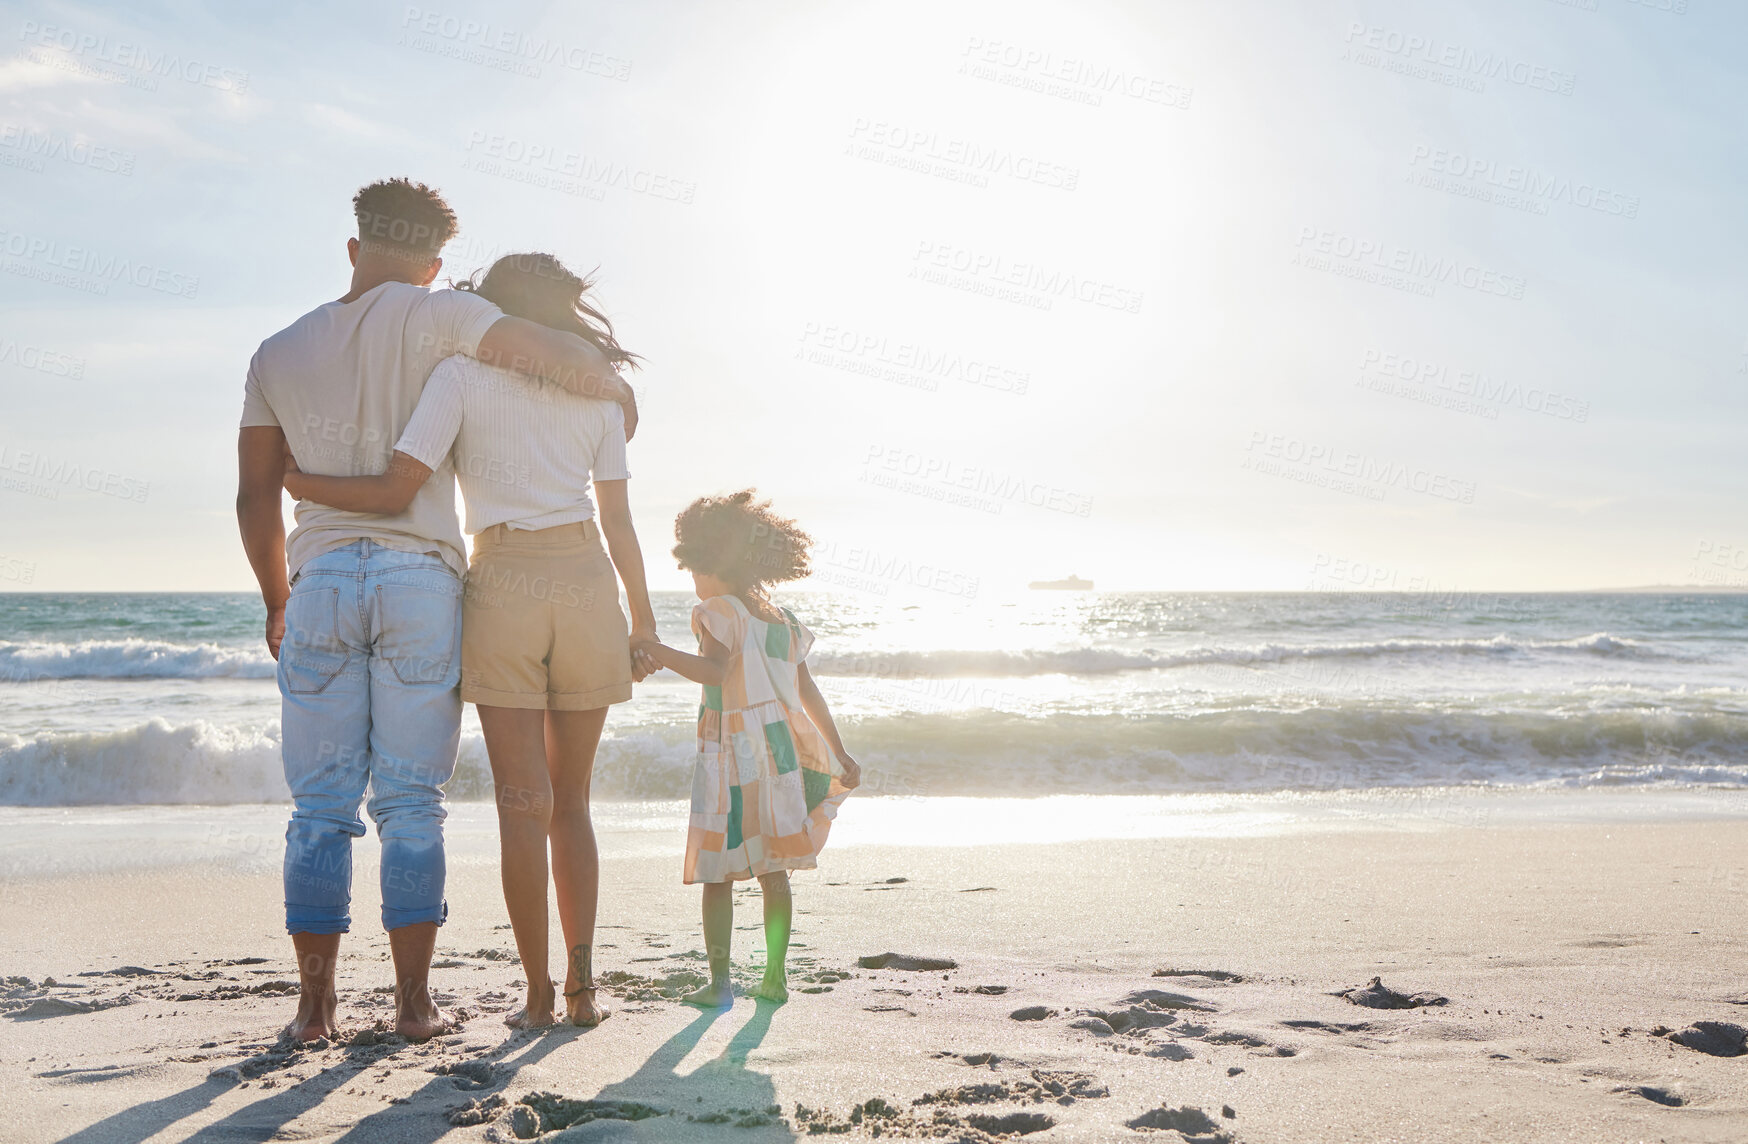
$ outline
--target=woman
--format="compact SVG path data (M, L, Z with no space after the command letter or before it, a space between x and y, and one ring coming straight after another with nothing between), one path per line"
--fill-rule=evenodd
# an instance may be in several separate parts
M462 698L477 705L496 787L505 898L528 986L526 1005L506 1023L524 1029L555 1021L556 988L548 973L547 844L567 949L565 1012L572 1024L596 1025L608 1014L597 1001L591 963L600 870L589 808L590 776L608 706L631 698L630 641L656 636L642 559L628 506L624 422L618 403L583 396L457 354L434 369L385 474L329 478L288 469L284 485L295 496L349 511L393 514L403 510L426 479L455 472L466 502L466 530L475 537L463 609ZM580 335L598 346L615 366L637 362L616 341L609 322L582 298L590 284L544 253L500 257L482 279L461 284L510 314ZM630 634L619 606L614 568L625 588L634 620Z

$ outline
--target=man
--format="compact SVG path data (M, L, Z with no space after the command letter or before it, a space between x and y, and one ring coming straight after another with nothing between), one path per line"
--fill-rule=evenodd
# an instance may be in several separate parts
M353 200L360 234L346 244L353 268L349 291L264 341L249 366L240 432L237 512L242 539L266 603L266 642L278 662L284 769L294 802L283 869L287 926L297 952L302 992L289 1035L301 1042L335 1034L334 972L341 936L350 928L351 842L365 831L358 812L367 785L381 843L382 920L390 938L396 981L396 1030L412 1039L427 1038L444 1027L426 986L437 929L446 918L442 784L452 777L459 737L459 646L464 550L454 509L453 472L446 462L399 515L370 517L300 501L289 539L281 521L281 487L287 450L305 472L341 475L382 472L436 362L456 352L625 404L627 436L636 426L633 396L598 349L583 338L510 316L470 292L426 289L441 270L440 250L456 231L456 217L437 190L403 178L364 186Z

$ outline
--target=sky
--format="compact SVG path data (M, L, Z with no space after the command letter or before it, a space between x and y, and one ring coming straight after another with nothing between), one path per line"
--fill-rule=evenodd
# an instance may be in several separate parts
M366 181L401 174L441 187L462 219L446 268L464 275L506 252L538 248L598 274L597 300L636 353L643 426L631 446L632 501L655 588L689 587L667 556L674 513L695 496L754 485L817 536L815 585L955 595L1077 573L1108 589L1564 590L1663 584L1748 585L1748 298L1743 279L1748 10L1716 0L1060 2L427 4L0 4L0 591L252 589L234 525L235 435L247 362L260 340L347 289L351 194Z

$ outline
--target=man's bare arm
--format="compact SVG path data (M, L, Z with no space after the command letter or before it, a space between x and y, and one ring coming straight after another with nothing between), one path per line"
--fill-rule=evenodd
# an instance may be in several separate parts
M238 432L238 488L236 512L244 550L256 576L267 612L265 636L271 654L277 659L285 628L284 613L289 593L285 553L285 538L281 504L281 487L285 466L285 436L279 427L244 427Z
M619 377L602 351L583 337L508 315L495 322L481 339L474 356L481 362L553 382L570 392L620 402L625 408L626 433L628 441L634 433L637 415L632 388Z

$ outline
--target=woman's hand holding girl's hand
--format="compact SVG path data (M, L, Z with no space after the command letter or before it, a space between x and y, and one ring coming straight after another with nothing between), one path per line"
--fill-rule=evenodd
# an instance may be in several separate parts
M662 646L658 636L653 632L639 630L631 632L630 641L633 665L634 681L639 682L660 669L661 665L650 649Z
M842 783L847 789L853 789L859 786L861 781L861 770L858 763L846 753L841 752L836 756L844 772Z

